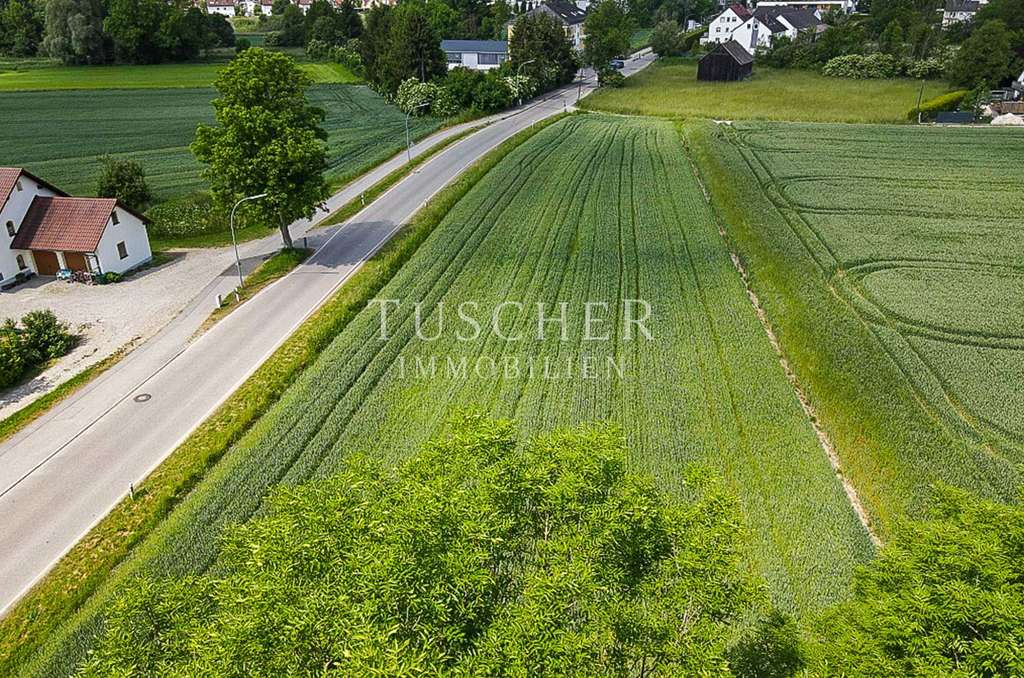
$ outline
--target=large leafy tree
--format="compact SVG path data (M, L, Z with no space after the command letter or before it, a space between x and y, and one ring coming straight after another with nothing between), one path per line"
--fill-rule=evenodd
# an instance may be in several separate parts
M830 611L813 626L816 630L811 647L816 666L813 675L876 676L948 676L953 678L1024 675L1024 507L979 500L959 490L941 488L937 490L933 512L927 519L906 523L883 549L879 558L856 575L853 599Z
M563 28L552 16L542 13L520 15L512 26L509 45L510 67L519 73L520 65L522 74L528 75L537 82L541 90L547 90L572 81L579 67L577 57Z
M730 625L758 594L746 574L736 502L706 480L690 479L687 504L658 492L651 476L627 473L623 440L606 428L564 432L518 444L515 425L471 418L456 426L450 437L433 442L394 470L354 454L340 475L304 486L279 488L263 515L229 532L216 575L167 581L142 580L132 585L111 612L106 633L85 667L85 675L125 675L138 666L156 667L172 675L323 675L706 676L727 674L725 651Z
M101 0L47 0L45 8L46 16L43 49L49 55L69 64L101 63L105 60L103 26L103 6Z
M310 217L329 194L323 175L326 166L325 133L321 126L325 112L310 105L305 93L312 80L286 55L253 48L243 52L222 70L215 83L220 96L213 101L218 125L200 125L191 148L196 157L207 166L203 174L211 184L215 200L227 209L240 197L267 192L267 197L248 204L250 215L264 224L279 224L285 247L292 245L288 224L295 219Z
M411 77L416 78L422 82L427 82L447 73L446 57L440 47L440 38L434 26L429 9L423 3L413 2L400 4L393 10L386 56L386 68L384 74L385 90L394 93L401 82Z
M118 60L139 63L157 63L163 59L163 49L161 45L161 26L172 10L164 0L110 0L103 26L105 32L113 42L115 55Z
M963 43L949 67L948 77L956 85L967 87L985 86L992 87L999 84L1013 74L1015 59L1015 55L1012 49L1012 35L1003 22L996 20L987 22L972 32L971 36Z
M584 23L584 30L586 37L584 44L584 62L597 68L607 68L609 61L616 57L624 55L629 51L630 39L634 29L634 24L618 0L600 0L588 13Z
M386 70L386 59L390 36L393 11L390 6L376 4L366 13L366 23L364 31L359 43L359 51L367 80L378 90L382 89Z

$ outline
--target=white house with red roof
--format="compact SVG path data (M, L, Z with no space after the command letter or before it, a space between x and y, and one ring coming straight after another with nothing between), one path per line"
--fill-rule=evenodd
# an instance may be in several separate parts
M71 197L51 184L20 168L0 168L0 259L0 286L11 282L21 273L33 272L42 276L55 275L62 270L102 273L123 273L152 259L146 225L146 218L113 199Z
M711 43L725 43L731 41L733 32L753 17L753 13L743 5L736 3L730 5L709 23L707 37L701 40L702 44Z

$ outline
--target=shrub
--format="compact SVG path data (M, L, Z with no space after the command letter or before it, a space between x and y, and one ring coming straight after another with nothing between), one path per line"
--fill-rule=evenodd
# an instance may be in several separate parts
M898 77L904 73L904 61L890 54L875 53L870 55L852 54L836 57L828 61L823 68L822 72L825 76L859 79L873 79Z
M620 433L606 428L561 432L519 443L513 422L490 422L472 415L457 423L449 437L431 442L395 469L353 453L340 475L296 487L282 486L272 494L266 511L245 524L228 529L219 562L209 575L167 580L140 578L127 586L105 622L106 632L85 664L84 675L122 675L146 665L174 675L249 673L259 675L311 675L329 672L343 675L712 675L728 671L724 654L731 621L759 595L746 570L738 503L705 478L688 478L689 504L659 492L650 474L629 473Z
M361 74L364 72L362 59L357 49L358 40L351 40L347 46L334 46L331 50L329 56L330 60L344 66L354 73Z
M917 120L919 109L923 118L932 118L936 112L956 110L967 96L970 92L967 90L957 90L922 102L920 109L916 107L910 110L907 115L908 120Z
M104 279L106 283L117 283L123 281L123 275L119 273L115 272L108 272L104 274Z
M317 60L325 60L329 58L333 45L321 40L315 39L310 39L305 46L305 53L307 57Z
M227 217L215 204L210 193L198 192L165 201L151 208L147 213L150 223L147 228L150 236L161 238L176 238L203 235L223 231L228 228ZM236 215L239 224L245 225L244 217L240 218Z
M151 199L151 193L145 178L145 174L141 165L136 161L125 158L116 158L105 154L101 159L101 171L98 179L96 192L99 197L110 198L115 198L132 209L143 209Z
M459 66L449 71L445 79L444 85L460 108L467 109L473 106L474 92L485 76L483 72Z
M240 38L236 40L235 46L235 50L236 54L240 54L251 47L251 41L247 38Z
M526 75L513 75L502 78L509 90L512 99L527 99L533 96L536 92L536 82L530 77Z
M603 68L598 70L598 81L600 86L605 87L619 88L624 86L625 82L625 78L623 74L617 70L612 68Z
M660 56L676 56L683 52L683 35L679 24L674 20L666 20L658 23L651 32L651 49Z
M21 318L20 342L24 359L29 364L40 365L65 354L74 346L75 337L70 333L66 324L59 322L55 314L50 310L39 310L28 313Z
M513 102L513 96L506 81L492 72L487 72L483 78L478 82L473 94L473 107L482 112L495 112L509 107Z
M0 388L5 388L14 384L20 379L26 368L25 361L19 346L18 336L14 328L13 321L7 319L0 330Z

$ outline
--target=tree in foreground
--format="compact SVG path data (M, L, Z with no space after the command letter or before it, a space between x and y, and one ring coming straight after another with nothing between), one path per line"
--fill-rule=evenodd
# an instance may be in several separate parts
M1002 81L1013 75L1015 56L1011 48L1012 35L1002 21L995 20L987 22L976 29L960 48L949 67L949 78L954 84L964 87L972 87L981 86L987 88L998 86Z
M616 57L624 56L629 50L631 36L634 29L633 22L617 0L601 0L588 12L584 25L584 31L587 37L584 46L584 61L595 68L598 72L609 67L609 62Z
M215 84L220 96L213 101L218 125L200 125L191 148L196 158L207 165L202 175L210 182L214 197L221 208L228 209L240 198L266 192L267 197L247 203L248 213L257 221L268 225L279 224L286 248L293 246L288 226L295 219L311 217L329 193L323 174L327 164L324 142L327 136L321 126L325 112L309 104L305 91L313 82L288 56L252 47L242 52L220 72Z
M589 676L718 675L729 672L724 655L729 626L758 594L743 566L737 504L710 481L695 476L688 481L692 502L682 503L657 491L650 476L627 473L623 439L611 429L587 429L558 433L519 443L514 424L469 416L454 425L451 436L429 443L397 469L354 455L337 476L302 486L278 488L264 514L228 532L215 576L138 581L118 600L107 621L105 635L83 669L85 675L126 675L135 666L159 667L167 675L395 675L510 675Z
M880 558L867 566L856 576L854 598L828 612L815 626L811 656L817 655L815 675L992 677L1024 675L1024 507L980 500L958 490L942 488L937 490L934 512L928 520L907 523L881 551Z
M520 72L531 77L538 85L540 91L546 91L572 81L579 67L578 59L562 26L551 16L541 13L531 15L522 13L515 21L509 42L510 67L516 73Z
M141 210L148 204L152 197L150 190L146 181L144 171L140 163L130 159L113 157L108 155L101 158L101 170L97 183L97 197L116 198L132 209Z

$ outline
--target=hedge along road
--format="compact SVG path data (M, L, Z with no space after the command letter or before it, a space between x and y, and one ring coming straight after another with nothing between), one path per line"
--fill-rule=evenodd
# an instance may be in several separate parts
M575 83L492 123L439 153L342 226L317 237L319 248L305 263L246 303L194 342L185 346L191 333L186 322L176 322L102 378L21 433L0 446L0 581L0 614L8 609L137 483L147 475L280 345L282 341L431 197L483 154L532 124L558 113L577 99L578 87ZM206 296L232 289L229 275L212 282ZM194 304L183 317L203 319L207 310ZM629 63L627 74L643 68L653 60L649 57ZM336 199L327 206L333 210L345 203ZM302 232L311 225L305 221L295 226ZM593 87L589 81L581 88L584 95Z

